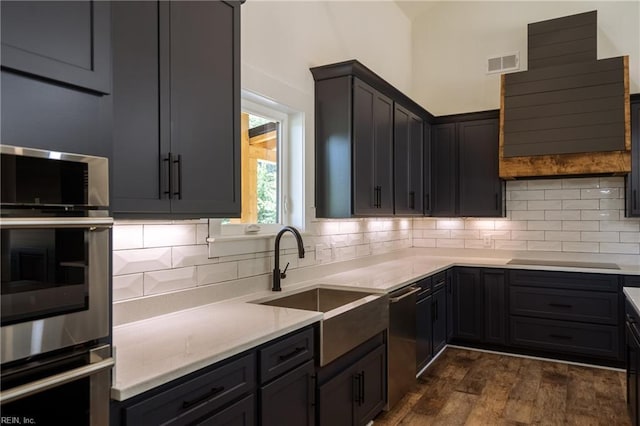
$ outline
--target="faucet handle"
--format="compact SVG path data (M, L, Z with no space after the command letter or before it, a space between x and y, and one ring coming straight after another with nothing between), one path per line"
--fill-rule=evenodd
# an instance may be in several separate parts
M284 269L280 274L281 278L286 278L286 272L288 268L290 263L288 261Z

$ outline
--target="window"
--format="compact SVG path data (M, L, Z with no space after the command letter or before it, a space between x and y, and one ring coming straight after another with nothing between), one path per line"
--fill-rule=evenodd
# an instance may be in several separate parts
M265 225L282 223L283 205L284 194L282 189L283 175L282 171L284 142L287 125L287 114L281 112L260 104L243 99L241 118L241 186L242 206L241 217L229 219L222 222L229 224L252 224Z

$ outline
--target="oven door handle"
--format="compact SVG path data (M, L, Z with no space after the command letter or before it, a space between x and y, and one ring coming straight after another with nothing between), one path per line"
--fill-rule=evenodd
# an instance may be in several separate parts
M108 358L101 361L61 373L42 379L22 385L0 392L0 403L3 404L24 398L41 392L59 386L96 374L106 369L112 368L115 363L114 358Z
M99 218L95 217L67 218L55 218L4 218L0 219L0 227L9 229L12 228L54 228L58 227L65 228L112 228L114 221L112 217L107 217Z

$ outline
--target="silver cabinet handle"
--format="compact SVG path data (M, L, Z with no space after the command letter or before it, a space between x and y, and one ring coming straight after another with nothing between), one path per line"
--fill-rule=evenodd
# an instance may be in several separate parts
M88 365L64 372L6 390L0 391L0 403L4 404L13 401L71 382L97 373L101 371L112 367L115 363L114 358L108 358L99 362Z
M404 299L422 290L418 287L410 287L410 291L407 292L399 296L395 297L393 297L389 299L390 303L396 303L403 299Z

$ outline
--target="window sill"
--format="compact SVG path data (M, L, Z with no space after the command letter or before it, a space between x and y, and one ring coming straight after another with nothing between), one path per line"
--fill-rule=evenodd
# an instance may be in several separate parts
M250 254L264 252L269 252L274 250L275 238L278 233L261 233L259 234L231 235L215 235L207 238L209 250L209 258L238 255ZM297 249L297 244L295 239L289 232L282 236L280 243L281 249ZM304 240L312 235L301 233ZM311 245L305 241L305 249L310 249Z

